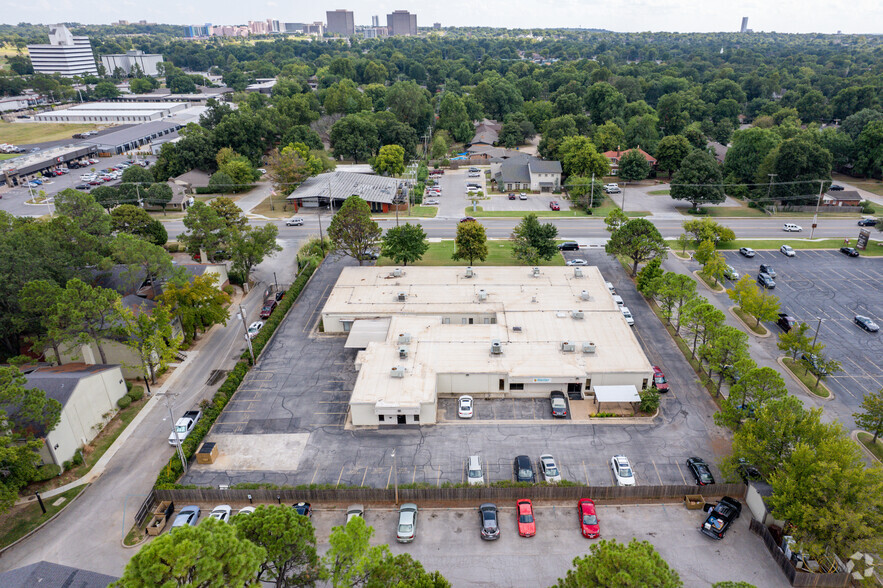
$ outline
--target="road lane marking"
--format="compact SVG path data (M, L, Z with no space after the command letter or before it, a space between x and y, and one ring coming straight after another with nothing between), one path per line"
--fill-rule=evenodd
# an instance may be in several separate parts
M363 486L364 486L365 481L367 474L369 468L366 465L363 475L362 480L360 485Z
M337 487L339 486L343 471L344 471L345 466L344 464L341 468L339 476L335 487Z
M317 462L316 468L310 482L311 486L314 482L314 481L319 469L319 465Z
M651 464L652 462L655 472L656 470L657 477L659 481L660 485L664 485L661 479L661 477L657 468L654 460L651 459Z
M586 485L589 486L590 486L589 479L584 459L582 462L582 466L584 471L584 475L586 480Z

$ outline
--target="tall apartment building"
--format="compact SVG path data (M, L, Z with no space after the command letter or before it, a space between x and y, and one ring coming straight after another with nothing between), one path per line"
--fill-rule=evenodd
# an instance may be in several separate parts
M387 15L387 27L389 36L416 35L417 29L416 14L412 14L405 10L397 10L392 13Z
M740 32L745 34L748 30L748 17L743 17L742 19Z
M301 33L321 36L324 35L325 27L322 22L316 22L312 23L281 23L281 28L282 32L291 33Z
M326 29L328 33L344 36L353 36L355 32L354 17L353 12L343 9L339 9L332 11L327 11L326 16L327 24Z
M98 71L89 38L85 36L73 36L69 30L62 24L49 26L49 44L28 45L29 56L35 72L49 74L58 73L64 76L71 77L77 75L90 74L97 75Z
M371 26L375 28L380 26L379 23L379 15L373 15L371 18Z
M281 32L280 25L280 21L275 19L267 19L268 32L273 33L277 33Z
M199 38L208 37L212 35L212 31L213 27L209 22L204 25L190 25L186 27L185 34L185 38Z
M268 23L265 21L248 21L248 29L250 34L257 35L266 34L270 33Z
M128 75L136 64L144 74L152 76L158 75L157 65L163 61L162 54L146 54L142 51L136 50L134 51L129 51L124 54L113 54L101 56L101 60L107 74L112 74L118 66Z

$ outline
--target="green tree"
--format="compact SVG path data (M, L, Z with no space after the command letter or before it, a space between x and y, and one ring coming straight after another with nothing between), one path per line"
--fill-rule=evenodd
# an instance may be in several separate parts
M391 259L397 264L405 265L419 261L429 248L425 233L420 224L412 225L406 222L403 226L389 228L383 236L381 244L381 254Z
M860 406L863 411L852 414L857 426L873 434L873 438L870 444L875 444L878 438L883 431L883 389L870 393L866 393Z
M632 149L623 155L620 160L618 174L619 178L626 182L639 181L647 178L650 172L650 164L638 149Z
M493 73L488 75L477 85L473 93L474 96L482 106L487 116L497 120L504 120L507 115L520 110L523 103L523 98L517 88L509 81L498 74Z
M815 140L803 135L799 135L784 141L768 154L758 169L755 181L759 184L769 182L768 174L776 174L775 181L770 192L773 199L786 201L790 204L816 205L820 185L829 180L833 161L831 153L819 145Z
M739 373L742 377L730 387L729 396L722 404L722 410L714 415L716 424L736 429L746 417L753 418L757 408L771 400L782 398L788 394L786 385L780 374L773 367L754 367Z
M35 316L40 334L31 338L36 348L49 347L53 349L57 363L62 365L61 347L74 338L67 315L58 309L58 304L61 299L63 289L58 284L45 280L34 280L25 284L18 296L21 309Z
M630 259L632 263L632 276L637 274L638 265L657 257L665 259L667 246L661 235L654 225L645 219L631 219L614 232L605 246L605 250L608 254L621 255Z
M200 201L196 201L188 210L183 220L184 225L187 231L178 237L179 242L183 243L190 255L195 255L202 250L206 253L202 256L203 261L214 261L222 245L227 239L229 230L224 218L212 207Z
M829 357L823 352L825 345L818 343L810 349L807 358L802 360L805 369L805 373L812 372L816 377L816 381L813 387L813 391L817 389L820 382L837 372L842 371L842 367L840 362ZM813 362L810 357L814 358Z
M95 98L101 100L107 100L115 98L119 96L120 92L112 82L108 81L103 81L96 84L92 92Z
M633 116L627 123L625 127L625 137L626 145L630 148L643 148L651 153L655 151L658 145L659 139L658 126L659 120L657 116L648 113L643 115Z
M267 555L264 549L246 539L237 537L237 528L209 517L197 526L186 526L175 529L174 534L163 534L144 546L128 563L122 577L113 586L119 588L154 588L158 586L201 586L207 588L247 585L256 575Z
M715 204L724 202L725 198L722 186L722 178L720 167L714 158L706 152L701 150L695 150L682 160L680 169L673 175L670 193L672 198L678 200L688 200L695 211L700 204Z
M110 212L111 222L111 229L114 233L132 235L155 245L164 245L169 238L163 224L154 219L140 207L128 204L124 204L117 207Z
M429 92L414 81L398 81L387 90L385 103L387 107L396 117L400 121L410 126L414 129L422 133L428 124L432 111Z
M606 215L605 220L606 230L614 234L629 221L629 217L618 207L615 207Z
M248 220L240 207L230 197L217 197L208 203L208 207L216 213L222 219L227 231L242 230L246 228L248 224Z
M595 147L588 138L580 136L573 136L564 138L558 149L558 156L561 160L563 172L568 175L589 177L594 175L600 178L609 174L610 166L609 161L603 155L599 154Z
M693 337L691 348L693 358L696 358L697 347L707 343L725 322L725 315L703 297L699 297L684 306L681 322L685 328Z
M564 186L573 203L581 207L591 214L592 208L601 206L604 202L603 182L600 178L596 178L593 182L590 177L576 176L570 176Z
M703 266L711 260L716 253L716 250L713 242L709 240L705 240L699 244L694 255L694 259Z
M704 275L713 279L716 285L720 283L723 279L724 275L728 268L727 260L723 255L718 252L714 252L706 262L703 267L702 271Z
M167 183L154 183L147 189L146 202L151 205L161 207L164 213L165 213L167 206L174 196L171 188Z
M779 303L777 296L768 294L765 289L761 290L747 273L727 291L730 298L747 314L756 318L756 326L758 326L761 320L773 320L778 317Z
M661 268L661 259L655 258L646 264L638 273L636 279L636 286L639 292L647 297L655 296L657 292L657 286L661 283L660 280L665 273Z
M747 342L748 335L735 327L724 325L716 329L711 339L701 347L699 352L700 356L708 362L710 370L718 373L718 380L715 393L720 394L721 385L725 375L726 366L734 364L748 355Z
M682 250L681 255L684 255L687 247L691 242L690 236L686 233L682 233L676 238L676 242Z
M267 257L283 250L277 242L278 230L276 224L268 224L261 227L248 227L230 232L228 240L230 257L232 262L231 273L241 278L244 284L248 281L251 271Z
M701 218L699 219L692 219L684 221L682 225L686 233L693 236L694 242L698 244L709 240L715 244L735 240L735 234L733 230L728 227L722 225L710 218Z
M674 324L677 333L679 334L682 320L681 312L685 304L697 297L696 290L696 282L688 275L666 272L659 280L659 284L654 286L662 314L670 324ZM672 323L672 317L677 316L676 322Z
M327 114L333 114L337 113L348 114L352 114L371 109L370 98L359 90L354 82L349 79L345 79L331 85L328 89L324 90L323 106Z
M527 214L514 229L511 238L513 242L513 251L515 258L527 265L535 265L541 260L549 260L558 253L557 245L555 241L559 230L551 223L540 223L536 214Z
M591 118L592 124L601 125L608 121L616 119L621 117L626 103L625 97L614 87L606 82L600 81L593 84L588 91L585 100L586 107Z
M795 360L800 354L809 352L812 343L810 337L805 334L809 330L809 326L805 323L801 323L791 328L789 331L781 333L777 343L777 347Z
M611 121L608 121L603 124L595 128L593 136L593 142L601 153L608 151L618 150L625 145L624 138L624 132L617 124Z
M767 154L781 142L781 138L773 130L756 127L736 131L731 140L731 145L726 154L724 162L724 173L736 183L753 183L757 171Z
M557 588L579 588L590 586L601 588L642 588L646 586L653 586L657 588L675 588L683 586L678 574L668 566L650 542L633 539L627 545L611 540L602 540L591 545L589 555L573 559L573 568L567 571L565 578L558 580Z
M679 135L668 135L659 142L656 152L657 168L668 172L671 179L673 172L678 170L684 158L692 151L692 147L686 137Z
M883 121L873 121L868 124L860 134L855 142L856 164L856 171L871 177L879 179L883 178Z
M161 278L171 276L173 269L172 257L161 247L147 242L127 233L123 233L116 236L111 244L111 248L114 259L127 267L127 271L122 274L127 284L136 289L146 282L152 285Z
M218 275L213 273L207 273L189 280L185 279L173 279L164 285L164 290L158 299L172 312L177 314L185 336L185 342L189 342L196 338L199 329L206 330L216 324L225 324L230 315L226 305L230 302L229 296L217 287Z
M404 157L405 153L403 148L397 145L384 145L379 151L372 164L372 168L377 174L395 177L399 176L404 173L405 168Z
M274 150L270 155L267 162L268 174L276 194L284 198L294 191L305 179L322 173L324 167L320 159L311 153L306 143L294 143L288 145L281 150Z
M328 235L336 252L340 254L349 256L357 260L360 266L367 257L370 249L375 246L382 235L382 231L377 223L371 219L371 213L369 205L358 196L352 195L344 203L333 218L328 229Z
M439 129L434 136L430 148L430 158L438 160L445 158L449 152L453 143L450 133L443 129Z
M126 337L122 342L127 346L133 349L138 355L144 370L144 376L155 383L156 379L156 369L164 370L175 357L183 341L183 337L174 333L170 315L165 306L159 304L150 313L142 310L134 311L126 307L121 307L120 314L122 330Z
M71 189L66 189L55 195L55 209L57 213L69 217L82 232L101 238L109 236L111 226L110 217L101 205L97 203L91 195Z
M484 227L476 221L467 221L458 224L455 240L455 251L452 256L452 260L468 260L470 266L474 264L475 259L483 261L487 258L488 252L486 232Z
M71 333L77 333L73 340L80 344L94 343L98 349L102 364L108 364L102 341L119 332L118 321L120 313L119 294L113 290L92 286L74 277L67 282L58 302L57 308L60 313L67 315Z
M291 588L307 586L313 586L320 575L321 569L316 547L315 531L309 518L298 514L294 509L284 506L270 505L261 505L251 515L235 516L232 520L238 538L247 540L265 551L266 555L255 578L255 582L271 582L278 588Z
M439 105L439 111L438 128L448 131L457 142L465 142L472 138L474 131L471 120L469 120L466 109L462 99L452 92L445 92L442 96Z
M357 162L369 160L379 146L379 140L377 126L365 115L349 115L335 122L331 128L330 141L335 156L350 158Z
M119 206L125 199L117 188L110 186L103 185L95 188L91 193L92 196L97 203L103 208L109 212L115 207Z

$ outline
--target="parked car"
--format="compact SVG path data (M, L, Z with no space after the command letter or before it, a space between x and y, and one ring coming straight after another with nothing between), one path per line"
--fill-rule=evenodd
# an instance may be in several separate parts
M701 486L714 484L715 482L714 478L707 463L702 458L696 457L689 457L686 461L687 466L696 481L697 485Z
M89 190L93 187L90 184L86 183L81 183L83 184L77 184L75 187L76 190Z
M802 231L802 227L798 225L791 223L785 223L783 226L783 231L788 232L800 232Z
M481 458L479 455L474 455L467 458L466 467L466 472L467 482L470 486L475 485L484 485L485 482L483 474L483 466Z
M210 513L210 517L225 523L229 522L231 516L232 510L231 506L227 505L219 505L214 508Z
M477 219L473 217L467 216L462 218L461 218L459 222L461 223L468 222L475 222Z
M497 540L500 536L500 530L498 522L498 514L497 507L491 503L486 503L481 505L478 509L480 520L480 535L483 540Z
M196 526L200 515L201 510L199 506L193 505L186 506L181 509L173 522L170 532L174 531L177 528L187 526Z
M789 257L794 257L795 255L795 251L791 246L787 245L782 245L780 248L780 252L786 256Z
M844 189L841 185L831 184L828 189L828 191L843 191Z
M737 281L740 279L740 275L732 266L728 265L727 266L724 272L724 277L733 281Z
M278 304L275 299L270 299L265 301L260 313L260 317L263 319L268 319L277 306Z
M877 219L873 218L864 218L858 221L858 226L866 227L875 226L876 226L878 222Z
M653 384L656 389L660 392L664 393L669 391L670 387L667 381L663 372L659 366L652 366L653 372Z
M607 281L605 281L605 285L610 293L612 295L616 295L616 291L614 286L611 282Z
M839 251L844 254L850 257L859 257L859 253L855 248L851 247L841 247Z
M396 537L398 542L403 543L408 543L413 541L416 536L416 532L418 509L417 505L413 503L406 503L401 505L399 512L399 516L397 528L397 533Z
M285 225L288 226L301 226L305 223L304 218L300 217L292 217L285 221Z
M471 167L467 170L471 173L476 173L480 172L480 169L476 167Z
M516 195L513 193L509 193L508 196L508 200L516 200Z
M346 525L355 518L364 518L364 509L363 505L359 504L352 504L347 507L346 512Z
M746 247L742 247L738 250L740 254L746 257L751 258L755 256L755 252L752 248Z
M615 183L611 183L613 184L608 184L604 186L604 191L609 194L618 193L622 192L621 191L620 187Z
M810 354L801 354L801 361L808 367L809 371L816 375L827 375L827 371L825 367L820 364L820 359L817 355L810 353Z
M515 458L513 466L514 470L515 480L518 482L536 483L536 474L534 471L533 466L529 457L525 455L520 455Z
M617 486L635 486L636 484L633 470L627 457L623 455L616 455L611 458L611 467Z
M435 199L427 199L423 201L423 204L428 205L438 205L439 203L439 201Z
M869 317L861 315L856 315L853 320L859 326L868 332L879 332L879 326Z
M777 274L773 268L770 264L761 264L759 267L759 273L765 273L771 277L775 278Z
M255 510L256 510L255 507L251 506L247 506L240 509L237 513L237 515L247 515L254 514Z
M779 317L776 323L784 332L789 332L797 323L796 319L786 313L779 313L778 316Z
M746 484L749 481L762 481L763 477L758 469L743 458L738 458L737 463L737 472Z
M258 334L264 325L263 321L254 321L249 327L247 331L248 337L250 339L254 339Z
M565 398L565 394L561 391L556 390L551 392L550 397L552 416L558 418L565 418L567 415L567 402Z
M578 500L578 514L581 532L584 537L592 539L600 537L600 521L596 513L594 500L586 498Z
M774 280L769 275L764 273L759 273L757 279L757 283L763 287L767 289L774 289L776 285Z
M550 483L556 483L561 481L561 474L552 455L548 454L542 454L539 459L540 466L544 481Z
M520 499L516 501L516 513L518 532L521 537L533 537L536 533L536 526L531 499Z
M738 500L725 496L712 509L700 529L703 534L718 540L722 539L730 526L740 516L742 505Z
M312 510L310 502L302 502L297 503L292 506L299 515L304 516L311 518L312 516Z
M567 260L566 263L567 266L587 266L588 264L587 260L579 258L577 259Z
M277 302L277 303L282 300L286 292L285 290L278 290L274 295L274 297Z
M466 419L473 417L474 411L474 402L472 397L468 395L459 396L458 403L458 417Z
M552 201L549 205L551 210L556 211L560 211L560 204L556 201Z
M626 321L629 326L634 326L635 322L629 308L621 305L620 309Z
M469 172L468 175L469 178L475 178L480 177L481 174L478 172Z
M575 241L566 241L558 245L558 249L561 251L579 251L579 244Z
M613 294L612 297L613 301L620 307L624 306L624 302L620 295Z
M528 199L528 198L527 194L522 192L522 193L519 194L519 199L523 201Z

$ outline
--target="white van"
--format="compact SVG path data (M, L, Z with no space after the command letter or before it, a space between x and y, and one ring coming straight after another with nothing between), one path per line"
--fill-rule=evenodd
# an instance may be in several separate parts
M615 295L616 293L615 288L611 282L607 281L606 280L605 284L611 295Z
M802 231L802 227L798 225L791 223L785 223L783 226L783 230L786 232L800 232Z
M620 307L624 306L623 298L622 300L621 296L613 294L612 297L615 303Z

